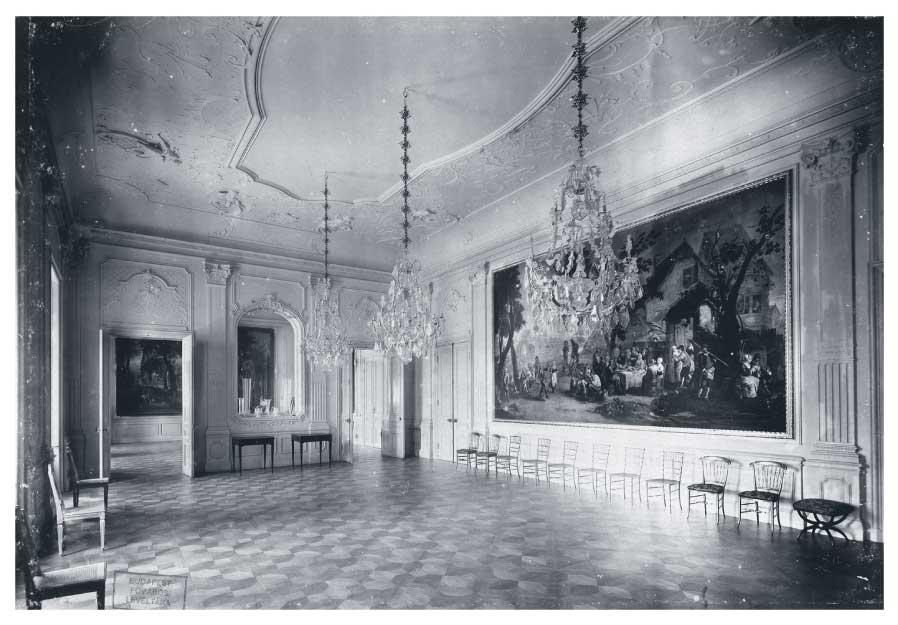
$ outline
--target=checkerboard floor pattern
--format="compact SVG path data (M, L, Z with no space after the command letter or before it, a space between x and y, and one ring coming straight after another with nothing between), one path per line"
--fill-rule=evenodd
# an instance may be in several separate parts
M97 523L85 522L66 531L66 556L51 552L41 562L47 571L105 559L108 563L107 605L112 605L112 572L119 569L164 574L188 574L187 608L737 608L882 607L882 554L863 552L858 544L835 550L798 544L791 528L773 534L747 518L738 531L733 517L717 526L714 515L667 513L655 504L652 509L570 488L465 471L440 460L382 458L377 450L357 449L355 464L313 465L302 471L285 468L205 475L191 480L179 474L179 443L122 445L113 447L113 478L109 496L106 551L100 553ZM92 595L45 601L45 608L93 608ZM22 582L17 580L17 606L24 606Z

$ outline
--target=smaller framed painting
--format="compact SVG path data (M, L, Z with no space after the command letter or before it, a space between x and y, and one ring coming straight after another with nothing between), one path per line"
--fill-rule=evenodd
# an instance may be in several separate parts
M115 338L116 398L115 413L120 416L180 415L182 411L181 366L181 340L142 339L124 338Z

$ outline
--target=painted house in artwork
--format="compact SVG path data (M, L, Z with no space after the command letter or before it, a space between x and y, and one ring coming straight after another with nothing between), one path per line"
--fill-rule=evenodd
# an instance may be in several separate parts
M648 349L651 355L667 358L672 345L705 344L716 329L716 321L712 310L705 300L704 285L710 284L711 278L698 261L699 255L690 243L684 239L668 253L654 256L645 264L650 268L644 283L644 296L635 306L624 338L619 342L622 347L634 346ZM784 330L783 316L777 305L771 303L772 270L764 259L757 258L740 287L736 305L744 330L761 333L771 330L782 336ZM734 225L721 234L731 240L743 240L749 238L742 225ZM707 240L708 233L702 236L702 247Z

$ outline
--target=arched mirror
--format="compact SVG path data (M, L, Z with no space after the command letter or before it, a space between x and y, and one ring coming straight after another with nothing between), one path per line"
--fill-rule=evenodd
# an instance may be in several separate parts
M303 414L303 366L301 345L302 331L299 321L294 315L267 307L253 307L245 311L237 318L236 339L236 380L237 414L241 416L265 417Z

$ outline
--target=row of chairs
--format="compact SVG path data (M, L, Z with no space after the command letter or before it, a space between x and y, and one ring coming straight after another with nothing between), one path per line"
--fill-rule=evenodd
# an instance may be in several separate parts
M625 447L623 469L615 472L609 471L611 444L593 443L591 466L585 467L576 464L579 445L576 441L565 441L561 462L549 462L551 438L538 438L535 458L520 458L521 435L507 437L506 453L501 453L503 436L494 434L484 443L481 433L472 432L469 446L458 450L456 454L456 468L463 462L475 471L483 465L489 473L491 460L497 475L501 469L509 476L515 471L520 479L532 475L538 483L542 474L549 483L560 478L565 489L569 478L573 487L579 490L588 482L597 495L600 482L607 497L619 490L626 500L628 491L632 501L636 495L642 501L642 475L645 462L645 448ZM760 523L761 504L768 504L768 517L772 530L774 521L781 527L779 508L781 494L787 467L782 463L771 461L757 461L750 463L753 471L754 489L738 492L740 525L743 514L753 512ZM702 482L687 485L688 497L687 518L693 504L702 504L706 516L709 496L713 496L716 506L717 518L726 517L724 501L731 459L719 456L704 456L699 459L702 469ZM646 503L653 497L661 497L665 507L672 508L674 497L682 511L681 482L685 453L677 451L662 451L661 476L645 479Z

